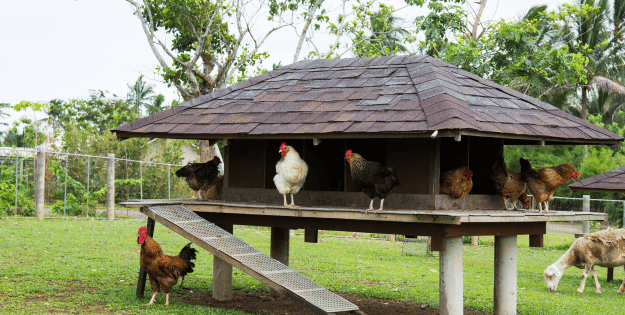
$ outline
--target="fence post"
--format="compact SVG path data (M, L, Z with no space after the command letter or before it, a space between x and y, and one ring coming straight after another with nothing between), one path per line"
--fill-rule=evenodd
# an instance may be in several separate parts
M88 156L87 167L87 188L86 205L86 216L88 219L89 206L90 180L90 156Z
M143 164L140 160L140 198L142 201L143 197L143 185L142 168L142 164Z
M64 220L66 218L66 214L67 196L67 177L68 165L69 155L66 155L65 171L64 190L64 201L63 216Z
M625 202L623 202L623 218L622 227L624 227L625 229Z
M168 164L168 199L171 199L171 187L170 183L171 181L170 174L171 172L170 168L171 170L171 166L172 165Z
M115 155L111 153L107 154L108 159L107 170L107 215L109 220L114 220L115 216Z
M45 149L40 145L37 149L36 159L37 157L36 166L35 194L35 205L36 215L38 219L43 220L44 218L44 206L45 172Z
M19 159L17 150L15 150L16 159L15 162L15 203L14 214L17 219L18 198L18 159Z
M590 195L583 195L583 212L590 212ZM589 222L591 221L583 221L582 224L582 233L589 233L590 231L590 226Z

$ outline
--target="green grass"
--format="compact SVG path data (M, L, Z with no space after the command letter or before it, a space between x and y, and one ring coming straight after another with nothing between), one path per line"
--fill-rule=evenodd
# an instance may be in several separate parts
M1 219L0 224L0 303L3 314L61 313L104 313L153 314L165 313L204 314L242 314L246 313L189 305L172 298L170 307L164 305L164 295L159 295L154 306L146 306L150 296L148 286L144 300L135 298L139 254L136 242L136 231L146 222L135 220L65 220ZM395 299L438 306L438 259L434 257L412 256L402 255L402 246L410 246L406 243L346 237L321 237L318 244L303 243L303 236L299 234L291 239L291 267L331 290L373 297ZM616 291L623 276L623 268L615 268L615 282L605 283L606 269L597 268L604 292L601 296L594 293L594 285L589 278L585 294L574 293L580 282L581 270L574 268L566 270L556 293L547 291L542 274L544 268L557 260L573 241L573 235L549 234L550 249L529 248L527 236L519 236L518 265L518 314L587 314L601 312L607 314L622 314L624 296L617 296ZM464 305L471 308L492 312L493 280L493 256L492 237L483 237L481 246L464 246ZM185 287L192 290L207 291L212 289L212 258L208 252L200 250L195 272L185 279ZM235 234L265 253L269 252L269 230L237 226ZM154 236L166 253L175 254L188 241L157 223ZM267 287L235 268L233 288L251 292L267 291ZM332 235L345 236L351 233L333 233Z

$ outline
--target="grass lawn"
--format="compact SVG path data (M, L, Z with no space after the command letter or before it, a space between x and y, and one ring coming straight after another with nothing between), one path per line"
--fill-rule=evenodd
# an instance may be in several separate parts
M146 222L137 220L52 220L14 219L0 219L0 313L5 314L60 313L195 314L242 314L246 313L189 305L172 298L170 307L164 306L164 294L157 295L156 306L146 306L150 296L148 285L145 299L135 299L139 254L139 247L136 243L136 231ZM373 297L395 299L438 306L438 257L402 256L402 247L407 243L345 237L321 237L318 244L304 243L302 235L292 236L290 250L292 267L330 290ZM580 282L581 270L574 268L566 270L556 293L547 291L542 274L543 270L558 259L573 241L573 236L561 234L549 234L550 249L528 248L528 236L519 236L518 279L518 314L622 314L625 296L617 296L616 292L623 277L623 268L615 268L615 282L605 282L606 268L597 268L604 292L601 296L594 293L594 285L590 278L584 294L574 293ZM466 307L492 312L493 280L493 254L492 237L483 237L481 246L464 246L464 295ZM186 278L184 287L204 292L212 289L212 256L202 249L198 256L195 272ZM157 223L154 237L167 254L176 254L188 241ZM265 253L269 253L269 230L263 229L236 227L235 234ZM266 291L267 287L235 268L233 288L253 292Z

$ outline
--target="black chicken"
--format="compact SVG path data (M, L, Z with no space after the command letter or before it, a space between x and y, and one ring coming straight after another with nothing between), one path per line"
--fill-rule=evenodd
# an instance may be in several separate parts
M345 158L350 165L351 176L355 184L361 187L362 191L371 199L370 207L365 211L373 210L373 206L374 198L377 197L381 199L380 208L374 212L382 211L384 200L396 186L400 184L394 169L373 161L368 161L358 154L348 150L345 155Z
M191 189L195 191L195 196L197 200L203 200L202 196L198 191L205 191L216 183L219 175L218 166L221 162L219 157L215 156L213 160L203 163L190 163L175 172L176 177L183 177Z

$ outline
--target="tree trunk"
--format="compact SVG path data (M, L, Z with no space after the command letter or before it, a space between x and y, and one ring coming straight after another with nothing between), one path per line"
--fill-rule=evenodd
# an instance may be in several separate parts
M209 141L210 140L200 140L200 162L203 163L212 160L215 155L215 153L214 146L210 146Z
M588 87L589 86L586 85L582 86L581 101L582 119L587 121L588 117Z

